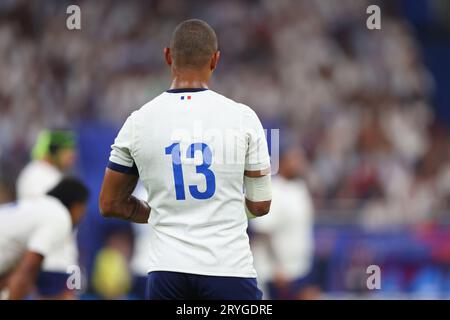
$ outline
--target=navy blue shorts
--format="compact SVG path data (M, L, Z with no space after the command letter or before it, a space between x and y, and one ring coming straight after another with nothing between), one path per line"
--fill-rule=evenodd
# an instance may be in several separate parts
M63 293L67 290L67 279L69 278L69 274L62 272L51 272L41 271L38 276L36 282L37 293L43 297L51 297L59 295Z
M147 282L147 276L142 275L135 275L133 278L133 282L131 290L129 294L129 299L134 300L145 300L146 298Z
M148 273L146 296L148 300L262 300L262 294L257 285L257 280L253 278L225 277L198 275L184 273L160 271L157 271Z

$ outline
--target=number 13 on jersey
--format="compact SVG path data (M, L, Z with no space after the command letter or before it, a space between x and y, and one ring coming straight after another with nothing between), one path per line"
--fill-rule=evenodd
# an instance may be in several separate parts
M204 143L193 143L188 148L186 154L186 158L194 158L195 152L201 150L203 161L201 165L196 166L196 173L204 175L206 182L206 191L200 192L197 185L189 185L189 191L193 198L201 200L209 199L214 195L216 188L216 181L214 173L209 168L212 163L212 152L208 145ZM181 152L179 143L174 143L166 148L165 149L166 156L171 154L176 197L177 200L186 200L185 187L183 175L183 170L181 162Z

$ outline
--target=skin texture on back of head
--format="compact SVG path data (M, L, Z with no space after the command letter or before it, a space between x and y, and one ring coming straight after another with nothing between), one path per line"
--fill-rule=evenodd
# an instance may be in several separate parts
M218 50L218 44L217 37L214 30L205 22L197 19L192 19L183 22L177 26L172 36L170 43L170 49L175 69L201 69L209 65L212 57Z
M182 88L208 88L208 84L213 72L218 64L220 56L218 49L218 43L216 35L214 31L206 22L200 20L192 19L183 22L179 24L172 35L169 46L164 49L165 60L171 71L172 79L171 89Z

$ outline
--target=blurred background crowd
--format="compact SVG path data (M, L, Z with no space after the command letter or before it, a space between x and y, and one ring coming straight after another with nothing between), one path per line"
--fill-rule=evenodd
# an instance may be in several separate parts
M189 17L205 19L217 31L222 58L211 87L216 91L251 106L258 114L267 128L280 128L281 144L288 135L302 151L302 176L312 196L316 222L315 265L317 284L324 293L362 291L352 280L361 276L356 266L375 262L383 264L387 273L384 289L394 292L420 291L450 294L449 253L442 240L450 238L450 231L442 227L448 219L450 204L450 99L448 89L450 82L450 4L445 1L305 0L293 1L247 0L184 1L180 0L124 1L35 1L5 0L0 3L0 203L14 200L16 177L29 160L31 149L39 132L45 128L72 128L78 132L78 161L75 169L97 193L111 140L129 113L168 88L170 78L161 53L177 23ZM80 259L88 274L95 274L97 252L106 246L131 241L134 235L125 224L100 220L94 197L86 222L79 230ZM77 3L82 11L81 30L66 29L66 7ZM367 30L367 6L377 4L381 6L382 30ZM129 248L122 248L126 256L131 254Z

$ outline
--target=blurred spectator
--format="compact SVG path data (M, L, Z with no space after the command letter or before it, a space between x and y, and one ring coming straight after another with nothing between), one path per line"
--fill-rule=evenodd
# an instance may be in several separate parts
M76 146L76 141L74 132L67 130L43 130L38 136L37 140L32 152L33 160L21 171L17 180L17 196L18 200L24 200L38 198L44 195L51 189L60 182L64 175L71 171L75 163L76 154L75 150ZM71 233L57 249L50 252L44 261L37 283L37 297L42 298L65 299L73 299L75 291L67 289L66 282L69 276L67 272L69 267L78 264L78 252L75 237L75 233ZM49 292L48 288L53 288Z

